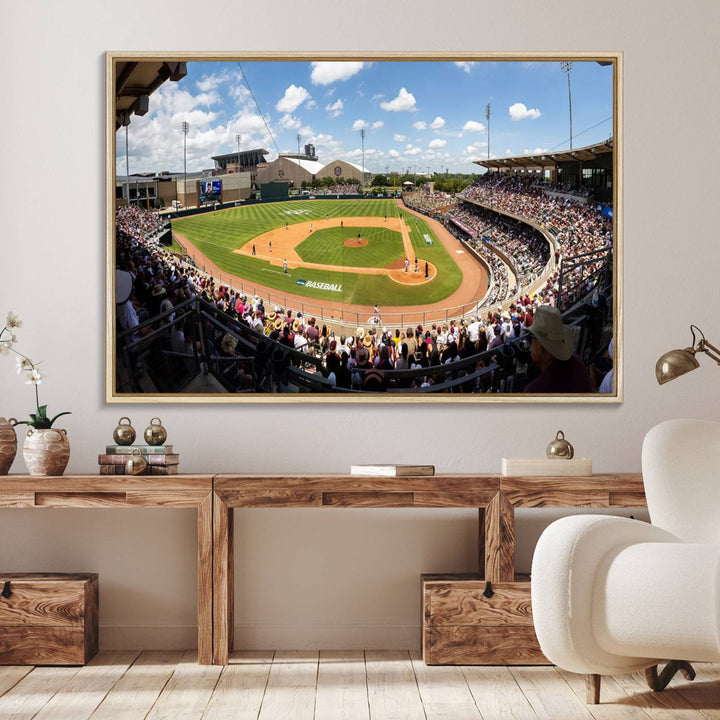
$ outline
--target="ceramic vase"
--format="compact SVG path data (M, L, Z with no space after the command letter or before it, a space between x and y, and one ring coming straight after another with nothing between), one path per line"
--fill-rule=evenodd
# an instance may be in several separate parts
M23 456L30 475L37 476L57 476L62 475L68 463L70 454L70 446L66 431L62 429L37 429L29 427L23 445Z
M14 427L14 419L7 420L3 417L0 417L0 475L6 475L9 471L17 452L17 439Z

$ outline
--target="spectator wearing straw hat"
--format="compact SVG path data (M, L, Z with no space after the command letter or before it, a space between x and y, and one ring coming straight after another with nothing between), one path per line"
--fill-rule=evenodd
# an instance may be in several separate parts
M570 329L564 325L561 313L554 307L543 305L536 309L533 323L527 330L532 337L530 350L532 360L540 368L540 375L525 386L526 393L588 393L592 391L592 383L588 372L580 357L574 351L574 340Z

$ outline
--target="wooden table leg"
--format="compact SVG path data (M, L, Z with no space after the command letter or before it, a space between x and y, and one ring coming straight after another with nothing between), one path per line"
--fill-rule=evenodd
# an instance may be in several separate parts
M514 560L515 548L514 525L514 508L505 495L498 492L493 498L485 509L484 514L485 535L484 542L485 559L484 563L485 579L494 582L512 582L514 578Z
M212 493L209 493L198 507L198 663L202 665L210 665L213 661L213 609L212 605L213 591L212 563L213 523L213 502Z
M486 507L479 507L478 538L478 572L481 578L485 578L486 544Z
M233 648L234 620L234 566L233 548L234 510L228 506L218 494L213 492L213 540L214 544L213 575L213 664L228 665L229 655Z

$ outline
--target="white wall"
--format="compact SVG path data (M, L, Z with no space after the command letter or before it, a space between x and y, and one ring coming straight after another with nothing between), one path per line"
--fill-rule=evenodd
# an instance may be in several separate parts
M654 383L654 360L667 348L687 345L692 321L718 343L718 270L720 259L717 222L720 6L715 0L646 0L477 2L289 2L259 3L125 0L121 2L28 0L20 5L1 0L0 41L0 316L10 308L23 315L22 349L43 362L49 377L40 390L51 411L73 410L64 424L72 440L71 472L93 472L96 456L122 414L129 414L138 428L159 414L181 453L183 471L343 472L356 461L434 462L440 472L499 472L500 457L538 455L561 427L581 455L592 456L596 471L638 471L641 437L657 421L677 416L717 417L719 376L706 360L703 369L661 389ZM625 303L625 402L619 406L387 406L204 406L109 406L104 403L104 50L230 51L391 50L624 51L625 55ZM419 572L472 570L475 514L457 511L258 511L237 513L238 601L239 636L252 644L281 647L405 646L419 637ZM101 573L103 644L141 647L192 644L195 600L194 516L191 511L46 511L0 511L0 570L93 570ZM0 414L22 416L32 408L32 391L15 376L11 359L0 358ZM519 566L527 566L539 515L520 515ZM57 181L62 190L55 198L39 198L29 181L37 171ZM283 454L272 450L275 440L292 438L296 450ZM13 472L25 471L20 457Z

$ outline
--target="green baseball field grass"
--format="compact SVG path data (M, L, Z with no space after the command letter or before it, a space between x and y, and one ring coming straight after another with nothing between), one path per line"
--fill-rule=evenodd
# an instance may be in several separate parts
M462 272L422 218L404 214L409 226L411 242L421 265L427 261L436 267L437 275L428 284L402 286L384 275L361 275L346 268L355 267L383 267L405 257L400 233L377 227L350 227L319 230L299 245L296 249L305 262L344 266L344 271L309 268L292 268L287 274L279 267L259 258L234 252L260 235L276 228L328 218L373 217L397 217L399 209L394 200L307 200L252 205L173 220L172 233L184 236L223 271L242 279L241 288L252 292L253 282L295 295L361 305L423 305L442 301L460 287ZM356 248L345 246L344 240L359 233L369 242L366 246ZM323 289L315 284L334 286L334 289Z

